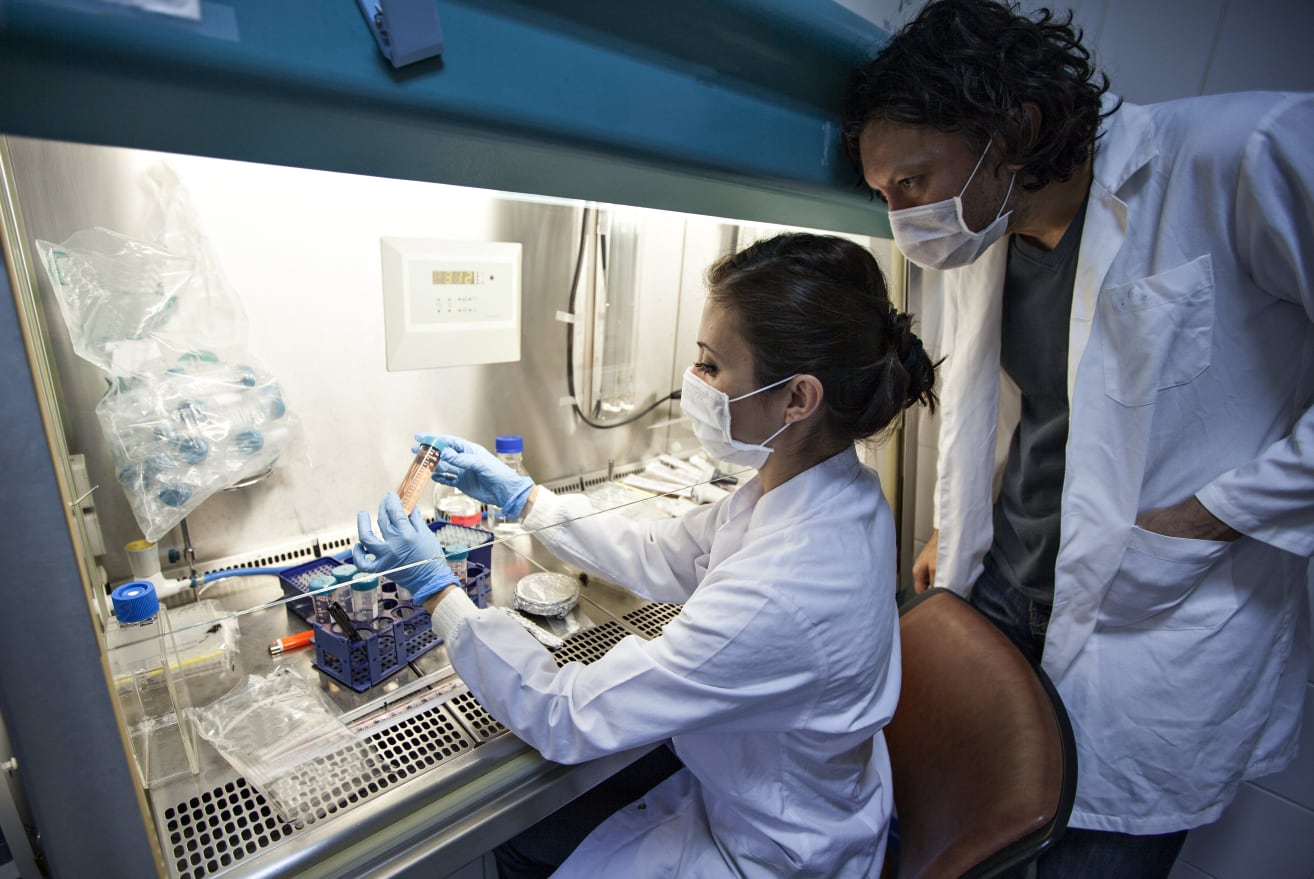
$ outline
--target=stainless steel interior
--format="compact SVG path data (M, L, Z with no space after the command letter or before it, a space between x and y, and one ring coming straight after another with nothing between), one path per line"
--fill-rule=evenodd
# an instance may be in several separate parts
M516 807L495 801L507 783L541 777L548 765L490 715L453 672L441 645L414 660L420 674L406 667L379 686L355 694L313 667L313 647L271 657L265 646L271 640L304 627L282 604L275 605L239 616L242 672L262 675L288 662L310 679L319 682L352 728L371 742L377 755L366 774L342 775L332 754L305 766L297 777L315 806L313 818L298 824L288 822L204 740L199 740L201 772L148 791L151 809L169 872L178 879L202 879L206 877L293 875L358 843L380 836L377 828L462 789L466 803L464 819L478 829L482 810L515 819ZM677 606L648 603L615 585L591 577L581 584L581 600L566 622L582 627L552 654L560 666L570 661L593 662L629 634L651 639L679 612ZM493 546L493 603L509 607L516 582L524 573L540 570L580 573L552 557L528 535L520 535ZM282 597L273 575L221 580L223 603L251 608ZM475 829L451 841L482 850L501 841Z

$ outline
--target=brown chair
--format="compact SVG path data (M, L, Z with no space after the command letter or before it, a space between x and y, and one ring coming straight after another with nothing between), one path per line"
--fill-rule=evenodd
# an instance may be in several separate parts
M900 701L885 734L892 766L898 842L891 845L882 876L912 879L986 879L1018 869L1051 845L1065 830L1076 790L1076 751L1069 719L1050 680L1015 648L1011 642L967 602L949 590L931 589L906 603L900 610L903 674Z

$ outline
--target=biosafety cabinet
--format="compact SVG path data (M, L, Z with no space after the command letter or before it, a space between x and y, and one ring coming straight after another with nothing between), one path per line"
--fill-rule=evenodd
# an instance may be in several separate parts
M417 27L410 4L301 3L8 0L0 5L0 205L7 294L0 315L6 479L4 635L0 640L0 700L7 795L0 798L0 822L23 876L437 876L451 874L636 757L631 753L573 768L547 763L485 712L418 626L367 631L369 671L348 674L357 653L330 654L329 641L280 652L270 642L308 628L307 582L346 561L360 510L373 511L406 472L416 431L446 431L493 445L495 435L522 436L524 468L541 483L640 515L665 516L733 486L703 472L672 393L693 353L706 267L720 255L782 226L846 233L871 246L898 286L883 212L860 192L840 150L835 108L849 69L878 49L886 35L838 5L782 0L640 3L437 2L442 53L395 67L385 52L411 45L386 28ZM677 609L639 601L620 584L584 580L574 610L542 624L560 663L591 660L628 635L655 637ZM468 527L472 595L510 608L517 584L532 572L579 577L524 536L484 518L464 527L427 487L419 500L434 528ZM144 672L124 671L109 588L154 575L171 640L147 645ZM256 735L250 722L217 739L214 727L265 701L225 702L255 680L309 687L305 709ZM164 692L180 744L145 744L133 712ZM319 748L292 773L268 775L270 744ZM191 355L134 384L158 350L119 342L149 338ZM897 442L875 454L889 493L898 489ZM220 400L260 401L214 432ZM137 417L114 421L109 404L136 393ZM130 434L168 454L131 458ZM139 430L159 410L186 426ZM221 371L228 396L195 390ZM353 747L327 748L345 729Z

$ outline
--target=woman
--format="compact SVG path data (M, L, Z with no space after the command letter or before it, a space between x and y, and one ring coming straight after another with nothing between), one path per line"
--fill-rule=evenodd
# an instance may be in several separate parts
M681 603L684 609L654 641L629 636L588 667L571 662L559 670L549 654L506 614L476 609L455 582L419 512L406 518L395 495L386 497L379 513L380 541L361 512L356 563L366 571L410 566L391 575L429 609L457 672L491 714L553 762L574 763L668 739L684 765L641 798L603 821L562 864L556 876L873 876L879 873L892 806L888 759L881 731L893 713L900 683L894 522L875 473L859 464L853 442L879 434L912 403L934 404L934 370L905 316L892 309L880 269L868 251L845 239L791 233L757 243L711 267L698 338L699 358L684 375L681 406L710 457L758 469L756 474L729 497L670 521L632 521L614 513L594 516L585 497L556 495L505 467L482 447L457 437L420 437L447 445L434 478L515 515L526 510L525 527L561 559L655 601Z

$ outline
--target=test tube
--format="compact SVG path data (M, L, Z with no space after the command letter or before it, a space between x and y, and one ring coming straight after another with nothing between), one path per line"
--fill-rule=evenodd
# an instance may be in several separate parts
M334 566L330 572L339 587L332 592L333 600L345 609L350 607L352 594L349 582L359 574L358 568L354 564L347 563Z
M378 613L379 593L379 579L375 577L359 577L351 583L351 617L357 624L368 623L373 620Z
M318 624L326 626L330 624L332 620L329 608L335 597L335 590L331 588L336 582L335 578L327 574L321 574L310 577L306 587L312 594L313 621Z
M454 575L458 577L463 586L468 579L468 560L470 549L468 545L458 543L449 545L444 550L447 562Z
M439 447L425 443L421 443L413 461L397 492L401 501L404 512L408 515L413 511L424 489L429 483L436 468L440 452Z

